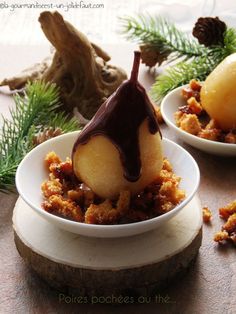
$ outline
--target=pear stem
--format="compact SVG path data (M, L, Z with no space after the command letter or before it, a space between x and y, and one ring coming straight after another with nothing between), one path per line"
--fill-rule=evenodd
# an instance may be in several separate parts
M134 51L134 58L132 70L130 80L131 81L134 83L136 83L138 78L139 67L140 63L141 53L140 51Z

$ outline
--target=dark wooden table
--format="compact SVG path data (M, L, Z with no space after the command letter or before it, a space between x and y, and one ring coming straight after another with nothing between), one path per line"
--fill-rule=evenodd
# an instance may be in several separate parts
M222 206L236 198L236 158L224 158L205 154L181 142L164 124L162 128L164 136L169 138L184 146L196 160L200 168L201 174L201 182L199 192L202 204L209 206L213 213L212 224L203 226L203 242L196 263L192 265L185 276L175 281L166 288L158 291L156 301L149 304L138 303L127 305L117 305L113 306L106 304L77 304L76 295L68 296L64 301L60 301L60 293L47 285L32 271L24 264L15 247L12 228L12 211L18 195L10 194L0 194L0 283L0 313L110 313L189 313L193 314L202 313L218 314L227 313L236 313L236 270L235 247L228 245L220 246L212 241L214 232L219 230L222 222L218 216L218 208ZM1 78L15 73L33 62L38 61L48 53L48 47L30 47L0 46L0 71ZM122 66L128 71L131 67L133 46L122 46L118 48L114 47L107 47L113 58L113 62ZM0 111L8 116L8 109L13 103L11 97L0 94ZM153 80L153 74L143 67L139 78L148 89Z

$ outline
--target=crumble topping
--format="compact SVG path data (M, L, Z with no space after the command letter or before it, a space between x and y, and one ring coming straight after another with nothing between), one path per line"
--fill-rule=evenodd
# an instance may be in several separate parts
M45 158L45 165L49 172L49 178L41 184L41 189L45 199L42 204L43 209L51 213L71 220L92 224L114 224L129 223L146 220L163 214L171 210L185 198L185 192L179 188L179 183L181 179L174 173L171 163L164 157L163 166L159 176L141 192L136 195L131 195L129 190L120 191L119 197L115 200L103 199L97 195L87 186L83 183L78 181L73 172L72 163L68 157L64 162L57 156L55 152L49 152Z
M191 134L207 140L215 141L233 144L236 144L236 129L233 129L227 132L223 131L217 124L215 120L210 118L206 111L202 107L200 100L200 93L202 85L198 80L192 79L187 87L182 89L181 94L186 103L184 106L179 107L179 109L174 115L175 121L177 126L181 129Z

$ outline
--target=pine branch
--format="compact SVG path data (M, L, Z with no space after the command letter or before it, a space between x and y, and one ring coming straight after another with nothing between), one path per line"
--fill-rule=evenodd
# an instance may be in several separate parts
M170 67L166 70L165 74L160 75L156 80L151 89L150 94L153 100L158 104L164 96L169 92L175 88L182 85L186 84L193 78L200 80L204 80L206 76L210 73L212 68L214 68L215 64L212 60L205 57L199 57L189 62L179 62L176 66Z
M168 59L172 60L183 56L188 59L194 56L200 56L208 50L204 46L199 44L194 38L191 38L183 32L177 29L175 25L171 23L167 20L161 17L152 17L148 15L140 15L135 18L131 17L121 18L122 28L122 33L127 39L140 44L146 44L150 45L155 48L161 53L166 52L175 54Z
M150 93L152 97L155 102L159 103L164 96L170 91L179 86L186 84L193 78L201 80L205 80L205 79L222 60L232 53L236 52L236 31L230 27L224 34L224 46L213 46L207 50L207 53L201 56L190 59L192 60L183 61L174 66L170 67L161 75L157 78L151 89Z
M122 32L126 38L139 44L140 46L144 63L149 66L154 66L158 62L160 64L166 59L167 63L175 61L175 65L170 64L166 71L156 79L156 81L152 87L151 92L154 101L159 102L170 91L177 87L187 83L193 78L201 80L205 80L206 76L225 58L236 51L236 31L231 28L227 28L221 35L224 37L218 42L213 37L211 42L217 42L215 45L211 44L206 46L199 44L197 40L188 36L184 33L178 30L175 25L160 17L153 17L145 15L140 15L135 18L131 17L121 18L123 28ZM223 25L224 23L215 17L215 21L209 18L198 19L198 28L204 26L210 35L214 36L220 33L221 29L214 33L212 27L218 27ZM200 25L202 23L205 25Z
M33 138L37 132L45 127L59 127L64 132L72 131L78 129L79 126L75 119L70 119L63 113L55 113L55 110L60 107L58 89L53 85L47 84L40 82L36 82L31 84L27 85L25 95L22 97L17 94L14 98L16 104L15 109L10 109L11 119L8 120L2 116L3 124L0 135L0 191L8 191L14 189L15 173L20 162L23 158L33 147Z

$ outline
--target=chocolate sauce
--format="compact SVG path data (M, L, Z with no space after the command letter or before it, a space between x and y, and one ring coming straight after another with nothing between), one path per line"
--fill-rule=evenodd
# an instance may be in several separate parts
M120 154L121 161L124 171L124 176L128 181L133 182L137 181L141 174L141 164L139 144L139 128L143 121L147 118L149 131L152 134L160 132L157 121L156 115L153 107L144 88L137 80L140 61L140 52L136 51L135 52L133 67L130 79L122 83L118 89L103 103L93 118L80 133L73 147L73 152L75 151L78 145L85 144L93 137L99 135L107 137L117 148Z

